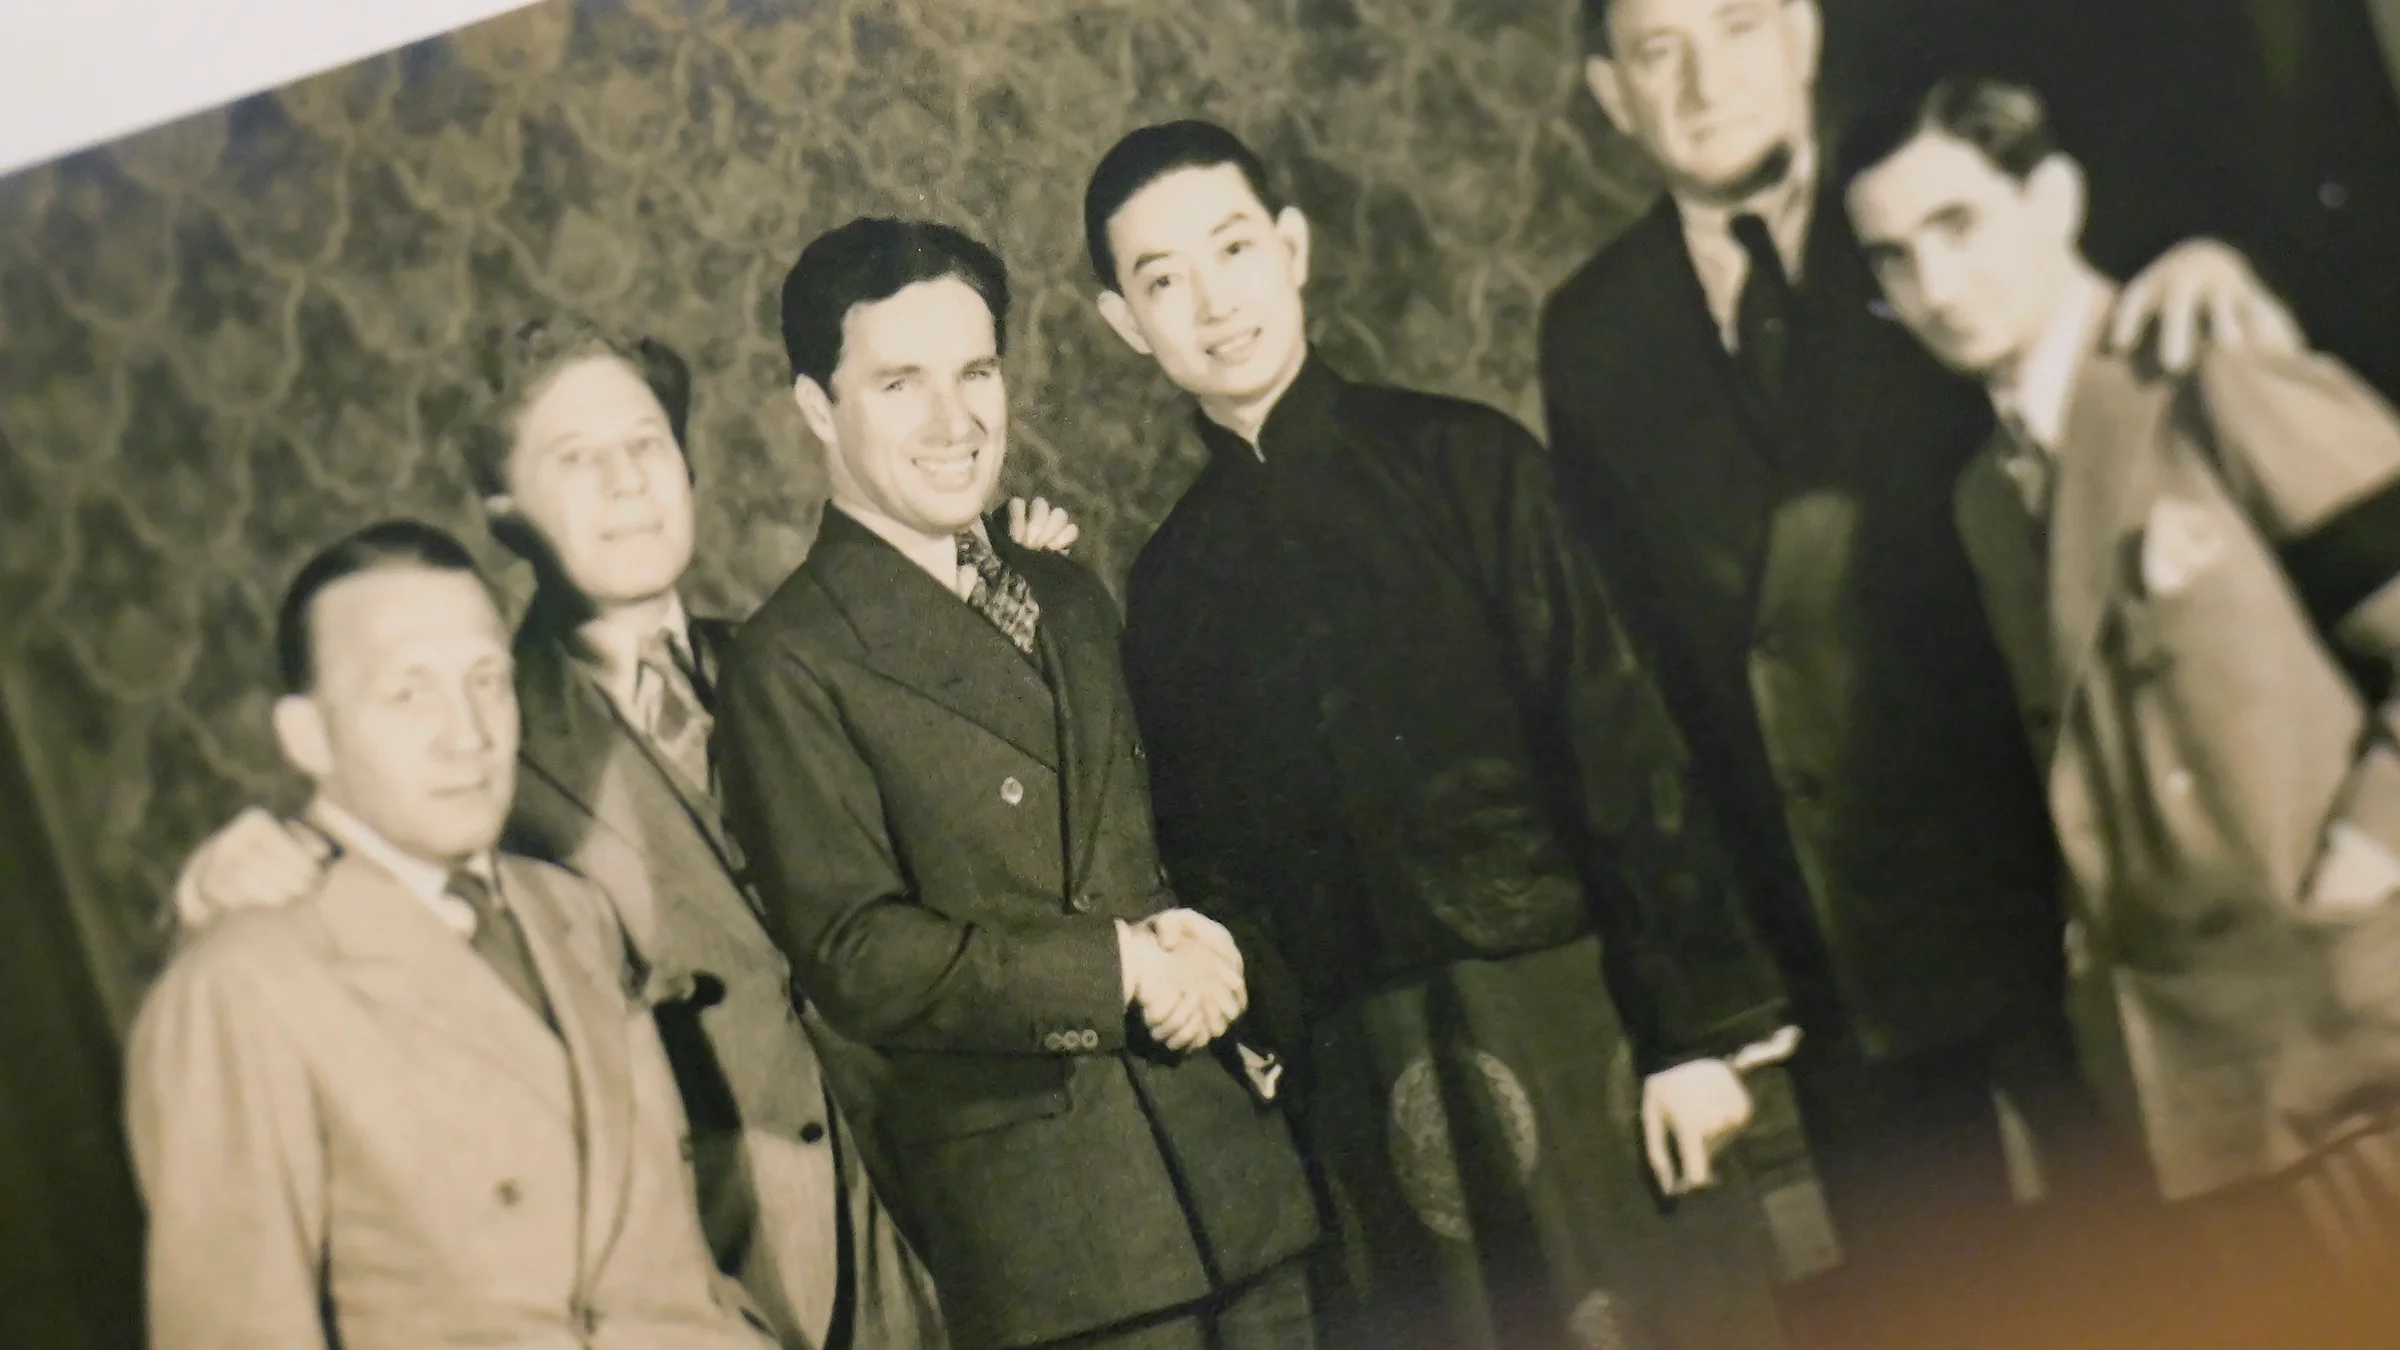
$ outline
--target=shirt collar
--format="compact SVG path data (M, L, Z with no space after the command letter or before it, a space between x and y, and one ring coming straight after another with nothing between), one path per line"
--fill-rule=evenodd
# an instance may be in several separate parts
M849 498L836 495L830 504L886 541L946 589L963 600L973 591L973 570L960 564L955 534L930 535ZM967 527L989 544L989 534L980 518Z
M465 936L472 936L476 922L473 910L448 891L451 868L416 856L396 846L353 813L320 795L307 807L306 817L345 851L380 867L396 880L406 892L427 906L445 925ZM500 894L492 857L488 850L471 856L460 865L490 883L496 900Z
M2045 329L2014 367L1991 382L1988 391L2001 422L2015 426L2039 448L2055 453L2061 443L2077 376L2089 351L2107 292L2106 285L2094 272L2079 266Z
M619 616L605 615L592 619L581 627L582 651L602 689L622 710L633 708L639 684L639 662L642 645L657 632L666 632L678 648L690 656L689 616L679 595L670 591L668 609L654 626L643 627L626 624Z
M1251 439L1201 413L1195 414L1204 443L1219 457L1262 463L1318 439L1318 433L1333 417L1341 386L1339 378L1311 347L1287 388L1274 401Z
M1791 165L1782 179L1746 200L1732 205L1706 202L1679 192L1673 195L1689 253L1722 336L1732 345L1735 313L1749 271L1748 254L1730 232L1735 216L1754 213L1765 220L1789 278L1797 281L1802 274L1818 186L1818 150L1813 135L1795 142Z

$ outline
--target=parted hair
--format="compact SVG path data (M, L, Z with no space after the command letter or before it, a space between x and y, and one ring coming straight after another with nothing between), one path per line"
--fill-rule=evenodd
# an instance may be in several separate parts
M2026 85L1980 74L1955 74L1941 78L1912 96L1876 106L1851 125L1842 139L1837 162L1837 185L1846 190L1853 181L1888 160L1923 133L1946 134L1975 148L1999 171L2020 182L2059 150L2043 100Z
M960 280L982 299L992 318L997 352L1006 354L1009 295L1006 267L995 251L954 227L932 221L863 216L824 233L808 244L788 271L780 295L781 330L794 378L809 377L831 394L833 374L841 362L844 319L853 307L885 300L913 284L949 278Z
M274 642L279 674L287 693L302 695L312 692L317 673L314 643L314 605L325 590L346 578L376 571L409 568L469 574L489 589L489 584L469 552L454 536L439 528L414 519L387 519L355 530L322 549L301 566L285 590L278 612Z
M562 313L491 331L474 356L481 408L465 422L459 440L471 481L478 492L488 496L506 491L506 470L518 420L560 370L590 357L613 357L626 363L644 382L665 412L671 433L690 471L690 458L685 438L691 391L690 367L671 346L650 337L617 332L581 315Z

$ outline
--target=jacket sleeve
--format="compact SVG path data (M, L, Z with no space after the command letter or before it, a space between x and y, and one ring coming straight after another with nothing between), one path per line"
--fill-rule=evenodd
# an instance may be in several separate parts
M1750 918L1708 804L1697 795L1680 733L1629 632L1599 563L1562 520L1548 454L1521 427L1497 414L1476 451L1450 460L1489 477L1485 485L1452 494L1473 508L1461 525L1518 660L1537 722L1536 743L1564 747L1568 761L1561 773L1587 853L1584 871L1605 943L1612 990L1645 1071L1697 1056L1725 1055L1780 1028L1786 1013L1780 978Z
M2400 416L2337 362L2315 355L2283 357L2228 353L2205 360L2197 380L2203 426L2231 490L2278 553L2298 598L2364 687L2383 699L2374 713L2378 734L2366 738L2335 808L2333 827L2355 829L2400 861L2400 689L2392 677L2400 652Z
M1115 924L1105 917L1064 915L1002 925L944 914L926 903L903 868L883 807L883 785L846 726L835 696L800 654L762 633L760 650L740 651L725 674L715 746L729 823L748 857L770 930L793 961L802 987L837 1031L880 1048L1032 1055L1114 1052L1126 1044L1125 1006Z
M328 1344L322 1303L326 1197L319 1123L313 1113L314 1089L286 1033L259 1003L259 975L230 968L218 952L200 951L171 967L146 1001L128 1045L127 1129L149 1219L146 1277L151 1344L158 1350L320 1350Z

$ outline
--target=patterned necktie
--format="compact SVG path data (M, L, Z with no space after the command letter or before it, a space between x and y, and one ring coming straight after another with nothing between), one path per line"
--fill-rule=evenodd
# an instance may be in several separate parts
M513 911L500 905L489 882L470 869L454 869L446 882L446 892L464 902L474 912L476 924L470 945L519 997L555 1032L558 1026L541 984L525 935Z
M2046 541L2054 500L2056 468L2052 455L2033 437L2022 418L2006 411L1999 418L2006 444L2000 467L2019 492L2036 528L2038 538Z
M1736 306L1736 359L1746 379L1771 407L1781 404L1791 321L1792 293L1781 255L1763 218L1746 212L1733 218L1730 232L1748 256L1750 269Z
M1029 584L1022 575L1007 565L977 531L967 530L955 536L959 566L972 569L976 577L965 602L985 617L1028 658L1035 656L1035 640L1040 610Z
M661 628L644 641L639 652L636 704L643 714L643 731L689 785L704 793L711 789L707 742L713 728L713 718L704 707L684 657L669 631Z

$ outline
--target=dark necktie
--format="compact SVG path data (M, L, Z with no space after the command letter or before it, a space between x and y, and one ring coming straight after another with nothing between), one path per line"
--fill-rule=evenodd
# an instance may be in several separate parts
M458 868L449 875L445 890L469 906L477 921L470 945L553 1031L557 1030L555 1018L545 995L525 936L513 911L499 904L490 884L470 869Z
M1035 640L1040 608L1025 577L1007 565L978 532L967 530L955 536L959 564L974 571L976 579L965 601L981 614L1030 659L1036 653Z
M1737 362L1750 386L1771 408L1781 404L1791 322L1792 292L1779 251L1763 218L1746 213L1733 217L1730 232L1748 256L1749 270L1736 307Z
M667 630L654 632L640 647L638 679L642 685L635 702L644 714L644 733L690 785L705 794L711 787L707 748L714 721L705 707L688 664Z

